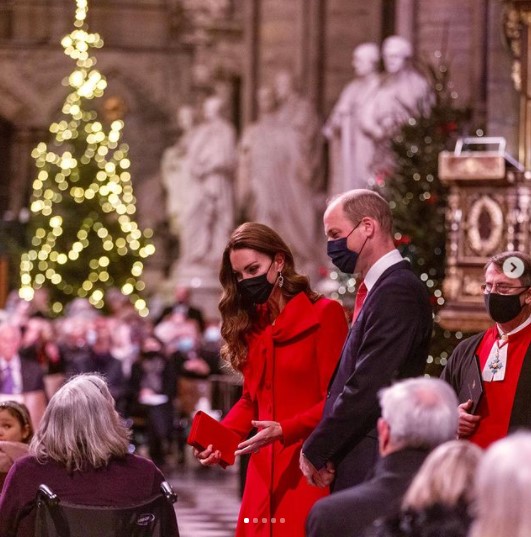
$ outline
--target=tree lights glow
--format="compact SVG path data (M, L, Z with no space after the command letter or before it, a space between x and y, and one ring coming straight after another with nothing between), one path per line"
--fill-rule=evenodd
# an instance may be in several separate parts
M32 230L31 248L20 257L20 297L31 301L35 288L48 287L54 300L53 311L60 314L65 304L76 297L85 297L97 308L103 307L104 292L109 286L119 287L143 316L147 314L146 303L139 295L146 285L140 280L145 260L156 250L149 240L152 230L141 230L134 219L136 203L129 171L128 146L121 141L124 122L116 119L109 126L97 120L97 112L84 109L88 101L102 96L107 85L104 76L94 68L96 61L90 54L90 48L101 48L104 43L97 33L89 33L85 23L88 7L87 0L76 0L75 29L61 41L66 53L77 65L64 83L70 88L62 109L64 117L50 125L51 141L39 143L32 153L38 173L33 182L30 226Z

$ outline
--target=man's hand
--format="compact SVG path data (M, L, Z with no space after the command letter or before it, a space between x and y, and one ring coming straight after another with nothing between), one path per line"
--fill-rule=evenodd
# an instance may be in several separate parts
M253 427L258 428L260 431L253 436L238 445L238 449L235 453L235 455L240 455L257 452L261 448L281 438L282 438L282 428L278 422L270 421L253 421L252 422Z
M458 437L462 439L462 438L466 438L473 434L477 428L481 419L481 416L470 414L468 411L471 409L473 401L469 399L466 403L459 405L458 410L459 414L458 429Z
M323 488L329 486L332 482L335 476L335 468L331 462L327 462L325 466L318 471L301 452L300 457L300 467L301 471L306 478L309 484Z

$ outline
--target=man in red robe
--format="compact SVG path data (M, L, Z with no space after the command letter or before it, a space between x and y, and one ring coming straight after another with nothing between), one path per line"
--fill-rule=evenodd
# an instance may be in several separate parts
M531 256L520 252L505 252L492 257L485 267L485 282L483 288L486 308L495 324L486 331L466 339L457 346L442 373L442 378L451 384L458 395L466 393L464 386L473 376L471 370L479 368L483 392L477 402L461 395L459 410L459 437L468 439L484 448L518 428L531 428Z

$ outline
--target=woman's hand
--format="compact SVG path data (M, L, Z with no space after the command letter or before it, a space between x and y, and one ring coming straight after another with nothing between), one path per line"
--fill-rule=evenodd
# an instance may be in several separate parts
M252 422L253 427L260 429L253 437L239 444L238 449L235 453L235 455L240 455L258 452L259 449L282 438L282 429L279 423L274 421L253 421Z
M218 450L214 450L212 445L209 445L206 450L200 452L200 451L195 448L193 450L193 454L195 458L199 460L200 464L204 466L211 466L219 463L221 459L221 452Z

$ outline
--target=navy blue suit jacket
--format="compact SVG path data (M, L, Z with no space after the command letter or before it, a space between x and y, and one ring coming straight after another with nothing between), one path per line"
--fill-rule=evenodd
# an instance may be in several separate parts
M337 369L331 381L321 421L303 445L303 453L318 470L329 460L336 466L336 478L332 490L339 490L353 486L365 480L368 474L373 468L378 456L378 440L375 426L380 413L378 391L398 379L420 375L424 371L432 329L432 310L426 288L413 272L408 261L402 261L388 268L379 278L369 293L355 323L350 330Z

